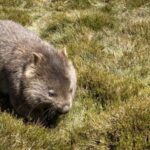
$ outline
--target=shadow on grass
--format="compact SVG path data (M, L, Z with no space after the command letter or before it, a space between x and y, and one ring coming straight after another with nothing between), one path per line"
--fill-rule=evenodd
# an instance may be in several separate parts
M10 102L9 97L7 94L4 94L0 93L0 111L2 112L6 112L12 115L18 119L22 119L25 125L30 124L40 125L44 126L46 128L55 128L58 124L60 120L59 118L60 114L57 114L51 118L47 117L41 121L40 119L37 120L36 118L36 120L32 118L33 119L29 119L22 116L17 113L13 107Z

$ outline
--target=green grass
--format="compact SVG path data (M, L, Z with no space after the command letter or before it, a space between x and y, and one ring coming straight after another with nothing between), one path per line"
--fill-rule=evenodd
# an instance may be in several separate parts
M127 7L131 8L132 9L140 7L144 5L150 1L148 0L133 0L135 1L126 0L126 3Z
M125 0L100 1L96 0L92 1L84 0L70 1L59 0L50 2L45 0L32 1L12 0L0 0L0 19L11 19L21 23L30 29L36 32L44 39L53 44L59 49L66 47L70 57L74 63L78 73L78 87L76 96L72 110L66 115L60 118L58 126L53 129L47 129L38 124L24 124L23 121L8 113L4 112L0 112L0 149L66 149L95 149L99 150L116 149L120 150L125 149L145 150L150 149L150 100L150 10L150 4L148 0L137 0L133 1Z
M27 25L31 24L31 17L28 11L20 10L22 9L18 10L20 9L8 8L10 9L3 7L5 8L0 8L0 14L1 12L0 17L0 19L6 19L13 20L22 24L23 25Z

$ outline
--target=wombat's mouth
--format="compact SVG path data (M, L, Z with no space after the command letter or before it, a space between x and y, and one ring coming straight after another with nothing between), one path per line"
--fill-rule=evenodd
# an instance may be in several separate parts
M39 109L42 109L42 112L45 114L49 114L51 117L51 115L54 116L52 115L57 114L59 116L65 114L69 112L70 107L67 103L67 105L63 105L60 107L59 107L55 105L53 105L49 103L48 104L46 103L41 103L43 104L39 105ZM38 107L37 108L38 110Z
M63 114L66 114L67 112L68 111L64 112L66 111L62 111L62 109L49 104L50 105L46 104L40 104L42 105L37 105L39 106L31 110L34 110L29 114L31 115L31 119L29 119L29 122L33 122L31 121L38 123L39 123L47 127L55 127L61 119L61 115L63 118Z
M45 108L43 111L43 117L41 118L44 118L43 123L45 126L50 127L54 127L58 124L59 120L59 119L62 114L57 111L57 109L53 108Z
M43 109L43 114L49 118L53 118L53 116L59 116L63 115L67 113L67 111L65 112L64 113L61 109L53 107L49 107L51 108L47 108Z

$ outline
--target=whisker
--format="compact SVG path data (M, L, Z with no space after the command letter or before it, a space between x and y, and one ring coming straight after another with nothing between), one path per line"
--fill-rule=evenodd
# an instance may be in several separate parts
M37 104L36 103L35 107L34 107L30 110L28 114L29 114L30 117L30 115L39 105L43 103L44 102L41 102Z

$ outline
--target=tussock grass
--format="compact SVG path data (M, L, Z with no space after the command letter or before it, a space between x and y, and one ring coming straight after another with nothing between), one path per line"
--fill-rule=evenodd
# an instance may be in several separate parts
M148 149L150 148L149 129L150 131L149 125L150 119L149 115L150 111L148 108L150 105L150 103L148 99L141 99L137 101L137 98L131 101L125 106L124 107L122 110L123 115L119 117L118 121L114 122L113 123L112 132L108 133L110 137L111 143L113 148L124 149L130 149L131 147L137 149Z
M132 1L126 0L100 1L80 0L66 1L62 0L56 1L36 0L28 1L14 0L10 2L9 0L0 0L0 18L7 19L11 19L21 23L40 34L46 40L50 42L60 49L66 47L70 57L73 61L76 67L78 74L78 88L73 107L70 113L60 118L58 126L52 129L45 128L38 124L26 124L21 120L10 114L5 112L1 112L0 117L0 149L77 149L150 149L150 119L149 115L150 111L150 57L150 29L150 6L148 0L138 0Z
M138 95L140 90L143 88L143 85L139 82L131 78L122 78L109 73L103 71L103 72L91 70L90 71L94 74L88 75L87 76L88 72L83 73L83 75L80 79L83 81L78 80L81 82L82 86L88 90L90 95L92 95L92 97L98 100L104 106L107 104L111 104L120 101L127 101L130 97Z
M150 20L144 20L140 21L131 23L132 24L128 27L127 32L132 36L137 38L141 38L146 41L149 45L150 39Z
M114 19L115 21L114 16L113 18L110 14L101 12L100 11L94 12L94 10L89 10L89 12L83 12L81 19L79 20L81 24L86 26L96 31L101 29L102 27L106 27L113 28L114 26Z
M23 8L29 8L35 6L43 1L41 0L37 2L36 0L24 0L26 1L20 0L10 0L12 1L8 0L1 0L0 2L0 6L1 5L5 7L23 7L21 8L25 7Z
M1 8L0 9L0 19L4 19L13 20L17 22L18 22L23 25L26 25L29 24L27 25L31 24L31 17L28 11L25 11L21 9L7 8L3 8L5 7Z
M126 4L128 8L132 9L140 7L143 5L144 5L150 1L148 0L136 0L134 1L126 0Z
M79 9L79 8L84 9L85 9L91 6L91 5L90 1L86 0L74 0L67 2L69 3L69 7Z

